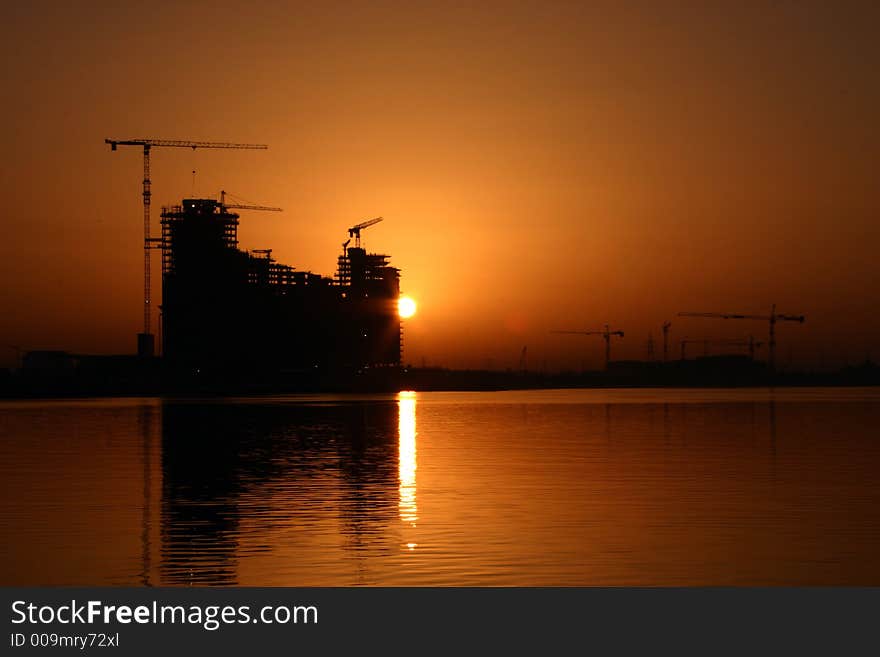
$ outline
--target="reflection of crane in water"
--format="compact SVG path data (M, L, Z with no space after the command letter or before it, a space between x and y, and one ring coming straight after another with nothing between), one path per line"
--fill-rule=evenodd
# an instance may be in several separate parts
M600 335L605 341L605 367L607 371L610 361L610 352L611 338L614 336L624 337L624 332L621 330L610 330L609 325L605 324L602 330L579 331L573 330L559 330L551 331L551 333L564 334L575 334L588 336L595 335Z
M151 586L152 554L152 543L151 538L152 528L152 451L153 417L157 407L145 404L138 409L138 417L142 440L143 484L142 527L141 533L142 559L141 585L146 586Z

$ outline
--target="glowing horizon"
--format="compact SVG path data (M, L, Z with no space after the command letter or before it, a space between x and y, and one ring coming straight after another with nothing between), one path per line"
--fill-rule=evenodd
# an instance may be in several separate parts
M357 9L331 2L302 12L288 6L231 9L249 28L241 31L228 16L205 16L183 1L141 16L130 6L22 5L12 14L6 41L7 83L17 99L0 109L8 133L2 191L9 220L0 250L0 274L7 283L0 313L0 366L15 366L18 349L104 354L132 353L141 323L143 291L142 159L136 148L111 154L103 138L131 136L269 144L269 151L157 148L152 154L153 235L159 235L158 211L185 198L215 196L221 188L286 213L243 213L238 231L243 250L273 248L273 257L300 270L331 275L349 227L367 216L387 219L361 236L368 251L390 255L404 289L422 304L406 331L407 358L450 367L517 367L524 346L535 369L602 368L602 341L562 340L551 329L610 324L627 332L614 346L615 359L644 359L669 319L671 353L683 337L721 340L769 337L762 327L679 319L675 314L688 309L766 314L772 306L810 318L802 327L779 327L777 358L781 364L836 367L877 357L880 333L877 245L880 235L873 154L880 151L880 90L873 70L880 48L872 30L880 18L880 5L841 7L816 0L763 5L686 3L668 7L648 2L625 6L601 0L546 7L491 3L465 9L441 3L381 3ZM153 302L161 300L160 254L153 254ZM144 43L175 43L174 48L150 48L150 68L140 73ZM136 24L136 38L112 28Z

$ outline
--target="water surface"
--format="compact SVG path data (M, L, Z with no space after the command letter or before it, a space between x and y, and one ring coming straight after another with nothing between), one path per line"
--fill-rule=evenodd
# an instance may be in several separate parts
M653 389L447 393L353 396L302 396L190 400L112 399L0 402L0 532L0 583L7 585L509 585L880 584L880 443L877 438L880 390L815 388L722 390Z

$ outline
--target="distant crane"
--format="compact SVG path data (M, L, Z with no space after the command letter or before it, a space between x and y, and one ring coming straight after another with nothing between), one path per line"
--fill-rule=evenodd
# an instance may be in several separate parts
M361 230L383 221L383 217L377 217L358 224L348 229L349 238L353 237L355 240L355 248L361 248Z
M601 335L605 341L605 367L607 371L610 361L610 346L612 336L624 337L624 332L620 330L610 330L609 325L605 324L603 330L579 331L571 331L561 330L551 331L552 333L563 334L594 335Z
M225 202L226 192L221 189L220 196L221 194L220 206L224 209L238 209L260 211L283 212L283 209L279 207L275 207L258 205L232 204L228 204Z
M229 143L154 139L138 139L122 140L104 139L111 147L111 151L116 151L118 146L135 146L143 148L143 193L144 245L144 287L143 332L138 339L138 355L143 356L153 356L154 343L151 331L151 295L150 250L154 245L150 237L150 212L151 198L150 155L152 147L163 147L221 149L239 149L266 150L269 146L262 144Z
M519 363L519 370L523 373L527 372L527 345L523 346L520 354Z
M703 355L708 357L709 346L748 347L750 359L754 361L755 349L762 346L763 342L759 341L755 341L754 336L749 336L749 340L727 339L720 339L716 340L704 339L693 339L683 338L680 342L680 360L686 360L686 346L690 344L703 344Z
M668 357L668 337L669 329L672 325L670 321L666 321L662 324L663 342L663 361L667 363Z
M712 318L756 320L769 322L769 339L768 343L769 347L769 367L771 371L775 371L775 350L776 346L775 331L777 321L793 321L801 323L805 322L805 316L801 315L789 315L776 312L776 305L773 304L770 315L755 315L724 313L706 313L684 312L677 313L679 316L692 317L705 317Z

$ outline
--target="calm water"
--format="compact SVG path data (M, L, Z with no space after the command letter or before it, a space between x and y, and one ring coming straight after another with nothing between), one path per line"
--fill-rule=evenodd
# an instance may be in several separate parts
M796 390L600 390L481 393L427 393L357 397L310 396L178 401L154 399L0 402L0 532L0 584L317 585L880 584L880 389L800 389Z

